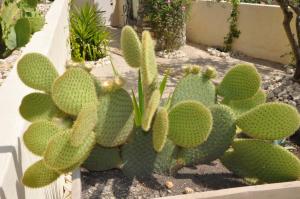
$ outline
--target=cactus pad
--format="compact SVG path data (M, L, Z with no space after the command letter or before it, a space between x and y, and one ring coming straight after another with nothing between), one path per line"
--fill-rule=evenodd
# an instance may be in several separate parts
M121 154L124 164L122 168L122 170L126 176L131 177L137 176L138 177L146 177L151 175L154 169L154 164L156 156L156 154L153 148L152 141L152 135L149 133L143 132L142 130L138 129L133 132L133 139L129 143L124 145L121 150Z
M237 120L237 124L244 132L250 136L255 138L262 139L274 140L281 139L288 136L293 134L300 126L300 117L297 110L293 107L289 105L282 103L272 102L274 103L270 103L262 104L247 112L241 115Z
M34 121L41 120L50 120L54 117L60 114L60 112L52 100L50 95L42 93L32 93L25 96L22 101L19 109L20 113L24 119L25 119L32 122Z
M204 143L199 146L195 148L189 149L183 148L179 150L178 158L184 161L184 164L189 166L198 164L203 163L207 163L212 161L218 158L224 154L224 153L230 146L236 133L236 128L234 114L229 107L222 105L215 105L210 108L213 118L213 125L212 130L208 138Z
M73 146L77 146L81 145L84 141L85 137L93 130L97 122L97 105L92 103L93 104L88 104L83 106L77 117L76 121L74 123L73 128L72 126L73 132L71 138L71 143Z
M142 127L144 131L148 131L151 127L152 120L160 103L160 96L161 98L160 92L159 90L155 90L152 94L152 95L149 101L147 102L145 111L144 112L142 120Z
M153 137L152 135L153 140L153 144L154 148L157 152L160 152L163 148L167 139L167 136L169 128L168 113L166 108L159 108L156 115L153 125L153 130L152 128Z
M71 68L65 72L62 76L55 80L54 84L52 88L52 96L53 100L58 107L65 112L72 115L77 115L80 111L83 105L89 103L97 103L97 98L96 89L92 78L89 73L79 68Z
M118 146L124 143L127 139L129 135L132 131L134 124L134 120L133 107L130 95L124 89L120 89L113 92L100 96L98 108L98 121L95 128L97 143L102 146L107 147L111 147Z
M60 128L53 123L49 121L39 121L30 125L28 129L25 132L23 136L23 140L25 145L28 149L30 151L36 155L41 156L42 156L46 148L48 143L52 136L53 136L61 130L61 128Z
M137 68L141 66L142 54L142 46L137 34L136 33L133 28L129 26L125 26L122 30L121 37L121 48L123 52L124 58L128 64L128 65L132 67Z
M38 188L49 185L50 184L56 180L60 175L60 174L55 171L50 169L46 167L43 160L40 160L32 165L26 170L22 179L22 183L26 186L32 188Z
M195 100L200 102L207 106L210 106L214 104L216 99L215 87L212 82L208 79L202 76L191 74L189 74L189 75L183 78L177 85L174 91L171 102L171 107L182 101L189 100Z
M196 147L198 145L204 142L207 138L212 128L212 116L210 110L205 107L202 103L196 101L190 100L192 101L184 101L179 103L172 108L169 113L169 138L177 145L188 148Z
M155 55L154 47L154 43L149 32L148 31L144 31L142 35L142 57L141 74L142 83L148 86L152 84L156 78L158 73Z
M29 20L26 18L22 18L18 19L15 25L16 41L17 47L21 47L26 45L30 39L31 33L31 28Z
M44 91L48 93L49 93L51 92L51 88L54 81L58 76L58 73L53 65L49 59L45 56L38 53L29 53L25 55L19 60L17 67L17 71L20 78L23 82L23 83L32 88Z
M218 88L218 94L222 96L231 100L239 100L246 99L251 97L256 94L260 86L261 80L259 74L256 69L253 65L244 64L240 64L235 66L228 71L220 84Z
M75 165L77 165L85 161L88 157L95 144L95 136L94 132L90 132L90 134L86 136L83 143L78 147L75 147L71 145L70 141L70 137L72 133L71 129L61 132L53 136L49 142L45 152L44 155L45 162L48 167L57 170L62 170L66 171L66 169L71 168Z
M115 168L120 168L121 164L122 164L122 160L120 156L120 150L117 148L105 148L98 146L96 146L91 153L88 159L83 163L83 167L91 171L103 171Z
M232 100L227 103L229 107L231 107L235 113L237 115L241 115L241 114L250 110L258 105L262 104L266 102L266 96L265 92L261 89L259 89L259 90L253 97L243 100Z
M239 171L238 174L242 174L248 175L246 177L252 177L257 178L262 181L269 183L278 182L291 181L299 179L300 175L300 161L297 157L287 150L280 146L269 143L261 140L245 139L239 139L234 142L233 147L234 151L230 154L225 155L222 160L226 167Z

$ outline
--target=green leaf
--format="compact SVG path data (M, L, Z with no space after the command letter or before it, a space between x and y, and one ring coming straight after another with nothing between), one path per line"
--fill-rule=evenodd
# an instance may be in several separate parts
M138 91L139 103L140 111L141 115L143 115L144 109L144 94L142 84L141 78L141 74L139 70L138 85Z
M139 106L137 102L136 97L133 90L132 91L133 100L133 104L135 115L135 123L137 127L141 126L141 114Z
M163 93L166 87L167 81L169 77L169 70L167 71L166 72L162 81L161 80L160 89L160 94L163 95Z

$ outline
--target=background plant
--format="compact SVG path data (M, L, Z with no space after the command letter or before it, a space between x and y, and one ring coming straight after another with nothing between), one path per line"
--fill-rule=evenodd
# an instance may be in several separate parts
M80 8L74 7L71 13L70 20L71 24L70 31L70 37L72 53L72 58L77 61L90 60L97 60L106 56L108 48L109 40L109 33L105 26L105 22L103 16L103 11L98 10L97 6L93 4L86 3L83 7Z
M187 19L187 12L191 3L191 0L146 0L144 3L145 9L144 7L145 16L149 21L151 27L151 31L153 32L155 37L158 41L157 44L157 48L161 50L166 50L170 51L175 50L182 46L182 38L185 37L185 23Z

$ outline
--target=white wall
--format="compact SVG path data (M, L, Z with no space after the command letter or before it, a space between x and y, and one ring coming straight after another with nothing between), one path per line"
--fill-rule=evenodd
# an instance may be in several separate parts
M8 77L0 88L0 199L21 199L25 198L32 199L55 198L60 199L62 198L62 187L61 185L62 179L58 180L58 182L47 188L43 189L32 189L24 188L20 182L23 173L27 167L38 159L38 158L25 149L22 143L22 134L29 124L19 114L18 108L23 97L32 91L32 89L28 88L19 80L15 65ZM69 57L68 26L68 15L69 11L68 6L69 0L55 0L46 16L46 23L44 27L41 31L34 34L27 46L22 49L23 54L30 52L39 52L49 57L53 62L59 71L62 72L66 61Z

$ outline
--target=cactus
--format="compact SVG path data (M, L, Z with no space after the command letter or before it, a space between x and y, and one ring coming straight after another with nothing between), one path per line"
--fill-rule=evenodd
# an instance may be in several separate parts
M94 81L88 73L82 69L78 68L72 68L67 70L64 74L55 80L52 87L52 98L55 103L60 109L69 114L73 115L77 115L80 111L83 105L90 103L97 103L97 98L96 89L94 83Z
M24 55L17 65L17 71L20 78L23 82L23 83L32 88L50 93L51 92L51 88L54 81L58 76L58 73L55 68L51 62L47 57L37 53L29 53L25 55Z
M195 101L184 101L179 103L172 108L169 113L169 138L177 145L188 148L196 147L198 145L204 142L207 138L211 130L212 126L212 117L211 113L202 103Z
M107 147L113 147L121 145L125 143L129 135L132 131L134 124L133 106L130 95L124 89L120 89L110 93L103 94L105 95L100 96L99 100L98 111L98 121L95 128L97 143L102 146Z
M57 171L47 168L43 160L40 160L32 165L26 170L22 179L22 183L26 186L32 188L39 188L50 184L56 180L60 175Z
M61 128L56 125L52 122L44 120L41 120L30 125L28 129L25 132L23 136L23 140L26 147L33 153L39 156L42 156L45 150L50 139L57 133L62 130Z
M30 38L31 32L31 26L29 20L26 18L20 18L16 23L14 27L15 36L15 40L13 42L16 42L12 45L9 46L13 46L15 47L9 49L14 49L14 48L19 47L25 46L28 42ZM13 41L11 39L10 42L12 42Z
M232 170L236 171L239 175L246 175L245 177L257 178L262 181L270 183L275 182L279 182L290 181L299 179L300 173L300 160L293 154L282 147L265 141L260 140L248 139L238 139L233 144L233 151L222 158L223 164Z
M70 68L63 75L59 77L52 63L44 56L34 53L25 56L19 61L18 72L23 83L46 93L33 93L25 96L20 107L20 113L25 119L34 122L27 130L23 136L25 145L29 150L43 158L40 162L33 165L25 172L23 183L30 187L39 187L48 185L62 173L69 172L82 165L92 171L101 171L114 168L122 169L125 175L132 177L150 176L154 173L165 174L173 174L183 166L191 166L201 163L208 163L220 158L225 166L234 173L243 177L255 178L263 182L278 182L299 179L300 175L300 161L284 148L270 143L276 139L282 139L291 134L300 127L300 119L296 109L288 105L280 103L265 103L266 97L260 88L260 78L254 66L244 64L235 66L227 73L218 88L211 81L216 75L216 70L211 67L204 71L200 71L198 66L194 70L191 66L186 74L176 87L171 98L165 107L159 107L163 90L158 84L157 78L158 74L155 60L154 45L149 32L143 32L142 45L131 28L127 27L122 31L122 47L125 58L133 67L139 67L138 98L132 98L127 91L123 89L124 81L116 72L115 78L105 82L101 82L88 72L80 68ZM250 136L249 140L235 140L237 126ZM162 84L166 85L165 77Z
M33 122L39 120L50 120L54 117L60 115L61 113L55 105L51 98L51 96L47 94L43 93L32 93L27 95L22 99L22 101L19 110L23 118L29 121Z
M124 59L125 59L129 66L136 68L138 68L141 66L142 50L142 46L140 41L135 31L130 26L126 26L122 29L121 38L121 48L123 52Z

